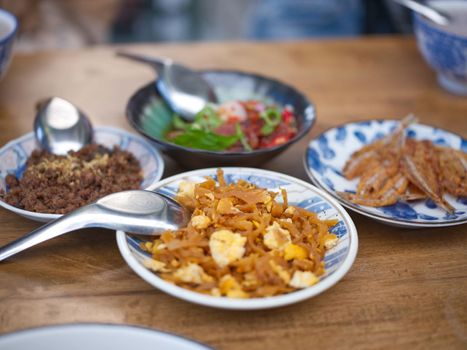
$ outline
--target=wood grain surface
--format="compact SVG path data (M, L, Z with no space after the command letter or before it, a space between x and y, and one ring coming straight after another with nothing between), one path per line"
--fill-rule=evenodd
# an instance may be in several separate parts
M433 229L408 230L386 226L351 212L358 230L360 242L359 252L353 268L337 285L317 297L298 304L273 310L242 312L211 309L181 301L156 290L134 274L119 255L113 231L84 230L49 241L0 264L0 333L39 326L77 322L121 323L146 326L187 336L221 349L319 349L348 348L371 349L465 349L467 345L467 226ZM228 68L259 73L280 79L303 91L317 105L318 121L308 136L263 167L307 180L302 161L307 142L327 128L350 121L378 118L399 118L413 111L423 122L445 128L467 137L467 99L449 94L438 87L434 74L422 60L411 38L385 37L345 40L269 43L220 43L165 45L139 45L126 47L137 52L171 57L194 68ZM114 57L114 47L96 47L78 51L62 51L16 56L6 76L0 83L0 145L32 130L35 102L42 97L56 95L69 99L89 114L96 125L111 125L131 130L124 117L125 103L133 91L153 78L153 72L148 68ZM40 225L0 209L0 245L5 244ZM165 177L183 170L167 158Z

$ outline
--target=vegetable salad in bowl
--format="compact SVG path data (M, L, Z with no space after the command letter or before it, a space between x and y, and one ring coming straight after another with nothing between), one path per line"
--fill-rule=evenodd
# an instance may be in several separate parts
M226 102L219 106L209 105L204 108L197 114L193 123L188 123L184 121L176 114L173 120L173 128L166 133L165 138L169 141L181 146L214 151L248 151L277 146L285 143L291 139L297 132L296 120L292 106L281 107L255 100L233 101Z
M225 71L207 70L200 73L213 89L219 102L215 105L207 104L195 117L193 121L187 122L179 117L164 100L157 90L153 81L137 90L129 99L126 110L127 119L132 127L147 138L168 156L185 168L198 169L204 167L233 166L257 166L273 158L301 139L310 131L316 120L316 110L311 101L304 95L293 87L277 80L257 74L234 71Z

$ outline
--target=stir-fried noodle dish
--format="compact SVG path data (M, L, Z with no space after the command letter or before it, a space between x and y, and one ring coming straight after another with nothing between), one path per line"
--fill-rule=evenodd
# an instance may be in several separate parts
M288 204L286 191L282 189L280 194L256 186L243 180L234 183L226 184L222 170L217 171L218 182L207 176L204 182L196 183L184 181L180 183L177 200L193 211L189 224L184 228L174 231L167 231L152 242L143 243L143 248L152 254L152 259L147 261L147 266L165 280L193 291L215 296L225 296L235 298L249 298L273 296L308 287L318 282L325 272L324 263L325 251L335 246L338 240L337 236L329 232L330 228L336 224L338 220L320 220L316 214L299 207Z

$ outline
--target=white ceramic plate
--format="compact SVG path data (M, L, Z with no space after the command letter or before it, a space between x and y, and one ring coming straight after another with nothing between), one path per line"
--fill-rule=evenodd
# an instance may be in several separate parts
M139 136L120 129L108 127L96 127L94 130L94 138L95 142L108 147L112 147L117 144L122 149L131 152L140 162L142 169L144 179L140 187L145 189L157 182L162 177L164 168L164 162L159 152L145 140ZM0 149L0 189L6 189L5 179L8 174L15 174L19 178L24 171L27 159L34 149L38 148L35 138L33 133L29 133L8 143ZM8 204L0 199L0 206L26 218L36 221L45 222L55 219L61 216L60 214L54 214L38 213L21 209Z
M463 224L467 222L467 198L456 198L449 195L445 196L446 200L455 208L455 214L448 214L440 208L431 200L425 200L406 202L399 202L391 206L379 207L369 207L348 202L337 195L336 191L355 191L358 183L359 179L348 180L342 175L341 171L352 153L377 139L389 134L399 123L395 120L372 120L346 124L326 131L310 142L304 159L306 171L314 184L326 191L345 206L359 213L387 224L408 228L439 227ZM438 145L442 145L467 152L467 141L461 137L447 131L423 124L413 124L407 130L408 136L419 140L429 140Z
M212 348L197 342L168 333L141 327L123 325L101 324L69 324L37 328L20 331L0 336L0 350L27 350L36 349L59 350L103 350L107 349L118 350L130 350L134 349L143 350L152 350L156 349L173 350L207 350Z
M242 179L261 187L278 192L282 188L287 190L289 203L302 207L317 213L321 219L338 219L339 223L330 230L339 237L338 244L326 253L325 258L326 273L317 284L307 288L287 294L272 297L244 299L235 299L223 297L216 297L202 294L185 289L165 281L143 265L144 261L151 258L149 254L140 248L141 239L121 231L117 231L117 243L123 257L130 267L142 278L150 284L171 295L194 303L218 308L233 309L261 309L277 307L298 302L312 297L321 293L335 284L349 271L357 255L358 240L356 228L350 217L342 206L338 202L325 192L301 180L279 173L259 169L231 167L233 168L223 168L226 182L235 182ZM216 178L216 168L191 171L165 179L151 187L152 190L174 197L182 180L197 182L202 182L207 175Z

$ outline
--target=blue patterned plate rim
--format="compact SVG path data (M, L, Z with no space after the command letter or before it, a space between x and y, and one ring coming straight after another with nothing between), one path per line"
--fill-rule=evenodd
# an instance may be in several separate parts
M313 286L290 293L272 297L243 299L234 299L223 297L215 297L188 290L165 281L145 267L139 262L130 248L131 236L122 231L117 231L116 237L118 247L123 258L133 271L148 283L165 292L175 297L198 304L216 308L246 310L273 308L295 303L318 295L334 285L347 274L354 262L358 251L358 237L357 230L349 214L335 199L326 192L309 183L291 176L272 171L254 168L240 167L222 167L225 174L232 173L247 173L253 176L268 176L279 180L281 179L291 184L296 184L319 196L336 211L345 226L349 241L346 255L337 268L325 278ZM185 178L209 176L215 175L217 168L206 168L178 174L162 180L152 186L150 190L156 191L169 184Z
M467 223L467 217L455 220L436 222L416 222L399 218L397 219L392 219L383 215L379 215L375 213L371 213L365 210L365 206L359 206L345 200L339 196L333 191L322 185L321 181L314 175L309 164L308 157L312 143L316 142L324 135L334 130L348 126L361 124L378 123L382 124L387 123L396 123L400 122L400 119L370 119L368 120L360 120L343 123L328 128L309 141L307 148L303 157L303 164L306 172L312 183L330 195L344 206L358 213L376 220L385 222L391 225L401 226L409 228L427 228L453 226ZM457 133L431 125L422 123L415 123L408 128L408 129L419 126L429 128L449 134L462 140L462 144L467 144L467 140Z
M113 133L130 137L142 144L148 152L150 152L152 156L156 161L158 165L157 172L155 175L155 181L159 181L163 174L165 165L162 157L159 151L155 148L142 136L115 127L105 126L94 127L94 131L112 132ZM8 210L24 217L28 217L31 219L37 219L40 221L49 221L60 218L63 214L38 213L15 207L7 203L0 199L0 206ZM0 148L0 156L5 152L15 145L35 137L34 132L30 132L8 142Z

